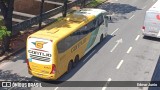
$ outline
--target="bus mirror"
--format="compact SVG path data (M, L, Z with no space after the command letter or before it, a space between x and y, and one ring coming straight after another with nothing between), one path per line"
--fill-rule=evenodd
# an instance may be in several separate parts
M106 19L107 21L109 18L107 15L103 17Z
M104 16L105 24L106 27L108 27L108 23L109 17L108 16Z

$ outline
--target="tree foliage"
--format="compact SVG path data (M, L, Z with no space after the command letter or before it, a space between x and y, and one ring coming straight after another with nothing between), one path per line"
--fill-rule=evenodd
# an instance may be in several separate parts
M7 30L12 31L12 19L13 11L14 7L13 9L14 5L14 0L0 0L0 6L1 12L3 16L4 20L4 23L7 29Z
M10 37L12 30L12 18L14 6L14 0L0 0L0 9L3 17L3 21L5 22L3 22L5 26L1 25L0 28L0 39L2 42L2 44L0 48L0 54L3 54L4 52L9 50L10 41Z

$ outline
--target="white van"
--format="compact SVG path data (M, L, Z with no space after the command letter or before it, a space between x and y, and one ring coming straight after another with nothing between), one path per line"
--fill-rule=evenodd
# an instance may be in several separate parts
M160 38L160 0L158 0L153 6L146 11L145 19L144 22L144 26L142 27L143 33L144 36L148 36Z

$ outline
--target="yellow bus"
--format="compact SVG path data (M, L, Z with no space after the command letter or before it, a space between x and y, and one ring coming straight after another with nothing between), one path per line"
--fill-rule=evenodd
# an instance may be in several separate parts
M39 78L46 79L55 80L62 76L65 72L69 72L73 67L77 65L78 61L89 51L98 43L103 40L103 38L107 35L108 25L106 14L106 11L101 9L86 8L74 12L73 14L69 15L61 20L58 21L30 35L27 39L26 50L26 54L28 69L29 74Z

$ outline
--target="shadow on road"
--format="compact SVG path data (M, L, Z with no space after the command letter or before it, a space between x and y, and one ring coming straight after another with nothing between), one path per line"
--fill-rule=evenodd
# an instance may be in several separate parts
M160 56L159 57L159 58L157 62L157 64L154 71L151 81L158 81L158 85L159 87L149 87L149 89L147 90L160 90Z
M160 38L151 37L147 36L144 36L143 39L150 40L151 41L155 41L160 42Z
M97 45L83 57L77 66L69 73L63 76L61 76L63 77L58 80L62 81L66 81L70 78L79 70L80 70L81 67L87 63L90 59L91 58L105 45L109 40L113 38L113 36L109 35L105 38L104 39L101 43Z
M0 70L0 80L7 81L13 81L17 82L24 81L31 81L31 79L26 77L21 76L16 73L10 73L13 71L9 70L6 71ZM31 90L31 88L23 87L15 87L11 89L11 87L7 87L3 88L5 87L1 88L3 87L1 86L0 85L0 90L10 90L8 89L15 90ZM33 81L33 80L32 79L32 81ZM1 85L1 82L0 84Z
M116 21L124 19L129 19L124 15L132 12L133 12L137 10L142 10L134 6L132 6L128 4L114 3L107 2L103 4L98 7L99 8L103 9L107 11L110 16L111 14L112 19L111 23L115 22Z

